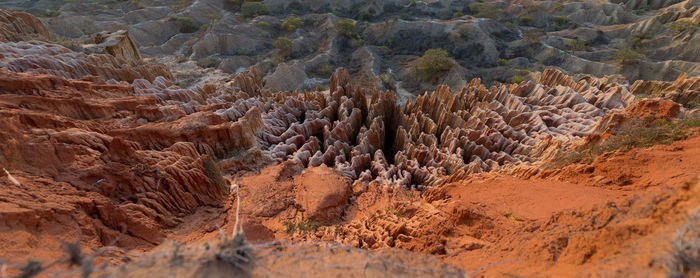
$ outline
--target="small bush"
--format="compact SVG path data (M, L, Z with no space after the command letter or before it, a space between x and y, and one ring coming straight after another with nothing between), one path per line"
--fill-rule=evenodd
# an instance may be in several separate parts
M411 15L407 13L403 13L400 17L400 19L405 20L407 21L412 19L412 16Z
M298 10L294 9L290 11L292 12L291 13L295 15L299 15L302 13Z
M418 63L416 67L416 71L424 75L425 81L433 80L443 72L449 70L453 66L453 62L449 55L447 51L443 49L428 49L420 59L419 57Z
M557 16L552 19L553 24L555 24L559 26L562 26L571 22L573 20L567 16Z
M617 52L612 56L613 60L623 64L629 64L639 62L643 56L643 55L634 50L629 48L624 48L626 49L622 49Z
M515 75L511 77L509 81L512 83L516 83L516 84L520 83L524 81L524 77L519 75Z
M340 17L344 16L343 15L341 11L339 10L333 10L332 12L335 16Z
M336 22L336 27L339 33L344 36L349 37L354 37L356 34L356 27L355 23L349 20L340 20Z
M291 40L287 38L283 37L279 37L274 41L273 45L280 51L280 56L281 54L284 58L290 55L292 51L293 44Z
M484 3L474 2L470 4L469 5L469 10L473 12L474 13L476 17L487 18L493 19L496 20L499 18L501 13L498 8L494 5L489 3Z
M288 32L294 31L295 30L299 27L304 25L304 22L299 18L294 16L290 16L288 17L282 21L281 26L282 29Z
M261 21L257 23L258 27L262 28L264 29L269 27L271 25L267 22L265 21Z
M285 231L288 235L292 235L298 230L302 232L312 232L318 230L322 225L323 227L323 223L310 220L306 220L298 223L291 221L284 222L285 227Z
M356 48L361 46L364 45L364 40L355 38L350 38L348 42L348 46L352 48Z
M453 14L453 18L456 18L464 16L464 13L459 11L458 11L454 13Z
M314 72L320 75L324 75L328 76L329 75L333 72L334 68L333 65L332 65L328 63L322 63L318 65L315 67Z
M698 28L698 23L693 22L692 20L686 19L680 19L670 24L670 29L677 33L680 33L688 31L692 31Z
M180 32L185 33L190 33L195 32L199 29L195 22L192 18L188 17L176 17L175 19L175 23L178 27Z
M370 19L370 17L369 13L365 11L362 11L358 14L357 19L357 20L364 21L366 21Z
M250 18L261 15L265 15L269 13L268 9L267 8L263 3L259 2L244 2L241 7L241 12L243 16Z
M529 26L534 22L533 18L530 16L521 16L519 19L519 23L522 25Z
M228 188L225 180L218 165L210 156L207 155L202 158L202 165L209 180L211 186L215 186L225 192L228 192Z
M383 46L379 46L378 49L382 54L385 54L390 53L391 49L387 46L385 45L381 45Z
M507 60L503 58L499 58L498 60L498 64L503 65L507 65L509 63L508 60Z
M570 41L569 40L569 45L573 53L573 51L576 51L583 50L586 48L586 44L585 41L577 39L575 39Z

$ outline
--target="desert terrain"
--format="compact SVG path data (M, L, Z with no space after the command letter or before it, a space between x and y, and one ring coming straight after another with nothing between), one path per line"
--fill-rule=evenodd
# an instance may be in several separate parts
M638 1L407 1L64 0L13 0L0 3L0 180L0 277L608 277L698 277L700 273L700 54L700 2L694 0Z

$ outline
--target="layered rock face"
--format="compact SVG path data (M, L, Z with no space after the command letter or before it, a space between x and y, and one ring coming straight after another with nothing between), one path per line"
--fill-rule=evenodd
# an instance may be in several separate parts
M29 14L16 12L12 13L0 10L0 63L2 67L14 72L29 72L55 75L63 78L78 79L85 77L96 76L106 80L131 82L136 79L146 79L152 81L158 76L171 77L169 69L161 64L146 62L142 60L138 49L129 36L128 32L124 31L97 33L84 51L89 54L76 52L62 46L47 42L50 38L47 27L37 18Z
M30 14L19 12L11 12L3 10L0 10L0 42L12 42L35 39L38 40L50 40L50 35L48 29L40 20Z

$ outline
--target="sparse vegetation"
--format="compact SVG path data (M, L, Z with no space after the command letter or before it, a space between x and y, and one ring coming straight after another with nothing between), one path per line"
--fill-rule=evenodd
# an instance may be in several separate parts
M388 54L391 50L388 46L384 45L380 46L379 45L378 50L383 54Z
M354 37L356 34L356 27L355 23L349 20L340 20L336 22L336 27L339 33L340 34L347 37Z
M356 48L361 46L364 45L364 40L356 38L350 38L352 39L348 40L348 46L351 48Z
M565 165L578 162L590 164L597 156L609 151L628 151L634 148L650 147L656 145L668 145L676 141L686 139L695 131L692 129L700 127L700 119L684 119L672 121L662 121L648 125L638 122L634 122L627 128L621 131L615 136L600 144L584 150L572 152L562 158L556 165Z
M273 44L279 51L281 56L286 57L290 55L292 51L293 44L291 40L285 37L280 37L275 40Z
M271 25L267 22L265 21L261 21L257 23L258 27L263 28L267 28Z
M195 32L200 29L199 28L193 18L187 17L174 17L175 23L178 27L180 32L185 33L190 33Z
M334 69L333 65L332 65L328 63L321 63L315 67L314 72L320 75L326 76L330 75L333 71Z
M557 16L552 19L552 21L553 23L558 25L561 26L565 25L571 22L573 20L567 16L563 15L565 16Z
M484 3L474 2L469 5L469 10L477 17L488 18L496 20L499 18L501 13L495 5L491 3Z
M626 49L622 49L617 52L612 56L613 60L623 64L629 64L638 62L642 59L643 55L636 51L630 48L624 48Z
M257 16L261 15L265 15L269 13L267 6L260 2L255 2L245 1L241 6L241 14L245 17L251 18Z
M520 24L526 26L530 26L533 22L534 21L532 17L530 16L521 16L518 21L519 21Z
M209 180L211 186L215 186L225 192L228 192L228 188L225 180L218 165L209 155L205 155L202 159L202 165Z
M302 232L312 232L318 230L322 225L323 227L323 223L314 221L312 220L307 220L305 221L298 222L290 221L284 222L285 227L285 231L288 235L292 235L298 230Z
M689 19L680 19L670 24L669 28L675 32L678 33L682 33L688 31L693 31L697 29L699 24Z
M299 18L295 16L290 16L288 17L282 21L281 26L282 30L289 32L293 31L300 27L304 25L304 22Z
M61 11L57 9L52 9L54 10L48 10L43 12L42 15L44 17L56 17L60 15L61 13Z
M416 67L416 71L424 76L426 81L433 80L437 77L443 72L449 70L453 66L453 62L449 55L447 51L443 49L428 49L424 54L418 61Z
M511 77L509 81L512 83L520 83L524 81L524 77L520 75L515 75Z
M582 40L576 39L569 41L569 43L568 43L571 49L572 53L576 53L574 52L577 51L584 50L586 47L586 42Z

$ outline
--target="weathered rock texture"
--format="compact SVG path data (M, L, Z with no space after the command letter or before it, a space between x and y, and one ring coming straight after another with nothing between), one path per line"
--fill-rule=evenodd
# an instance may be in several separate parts
M38 19L30 14L19 12L9 12L11 11L0 10L0 42L12 42L35 39L38 40L50 40L50 35L46 26Z
M123 59L129 62L140 62L141 56L136 44L134 43L126 30L121 30L114 32L108 32L104 31L96 34L92 38L92 42L87 45L83 45L83 47L87 48L97 53L109 54L118 58Z

